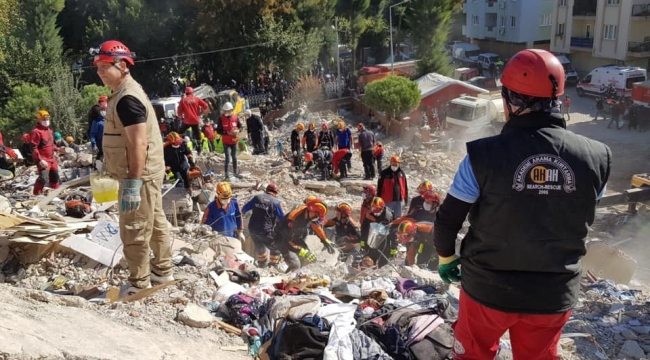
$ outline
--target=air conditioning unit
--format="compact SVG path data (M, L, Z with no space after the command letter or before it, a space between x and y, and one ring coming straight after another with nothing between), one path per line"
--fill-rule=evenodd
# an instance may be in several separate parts
M499 30L499 34L503 35L504 33L505 35L505 28L500 28Z
M500 2L499 4L499 8L501 9L505 9L506 7L506 2Z

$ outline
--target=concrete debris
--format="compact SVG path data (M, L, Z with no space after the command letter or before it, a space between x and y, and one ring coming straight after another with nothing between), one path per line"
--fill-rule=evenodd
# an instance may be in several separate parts
M645 352L637 342L633 340L628 340L624 342L624 343L620 351L619 357L622 358L637 359L641 359L646 358Z
M215 318L211 315L209 311L194 304L189 303L179 314L178 317L178 321L188 326L199 328L206 328L212 325L215 320Z

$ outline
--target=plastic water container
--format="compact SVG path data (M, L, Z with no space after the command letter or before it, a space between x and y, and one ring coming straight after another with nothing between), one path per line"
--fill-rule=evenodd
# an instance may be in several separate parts
M106 175L102 176L97 173L93 173L90 178L91 187L93 195L93 197L97 203L104 203L118 200L118 189L119 185L118 181Z

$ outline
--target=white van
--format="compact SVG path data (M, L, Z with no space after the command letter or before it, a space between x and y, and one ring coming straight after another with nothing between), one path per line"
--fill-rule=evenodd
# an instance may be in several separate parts
M578 75L576 70L573 66L569 59L565 56L561 55L556 55L556 58L559 60L563 67L565 72L565 82L571 84L575 85L578 81Z
M476 45L468 43L458 43L453 45L452 54L453 59L459 62L463 65L473 67L477 65L478 56L481 52L480 48Z
M180 102L181 98L180 96L172 96L170 97L162 98L151 100L151 104L152 104L156 114L157 119L165 118L166 119L173 120L177 113L177 109Z
M616 88L618 95L630 97L632 93L633 84L637 82L642 82L647 80L647 70L639 67L624 66L610 65L608 66L600 67L593 70L584 78L579 83L576 90L579 96L583 96L587 95L594 96L600 96L606 91L608 86L611 84Z
M500 66L504 65L498 54L490 53L482 53L478 55L478 60L477 60L480 67L484 70L488 70L491 64L495 64L495 66Z

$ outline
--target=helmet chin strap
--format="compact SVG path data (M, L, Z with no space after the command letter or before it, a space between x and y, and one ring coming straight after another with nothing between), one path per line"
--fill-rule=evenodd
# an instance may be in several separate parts
M128 68L124 69L123 70L119 64L122 62L121 58L117 57L115 57L113 64L113 66L117 68L122 74L122 75L126 75L130 73L129 69Z
M527 109L531 108L536 102L543 100L543 98L533 97L527 102L521 106L514 112L512 110L510 95L510 90L505 88L504 87L505 91L502 91L502 96L504 96L506 100L506 104L508 109L509 116L517 116ZM553 86L552 95L552 99L554 103L558 98L557 93L559 86L557 81L553 75L549 75L549 79Z

